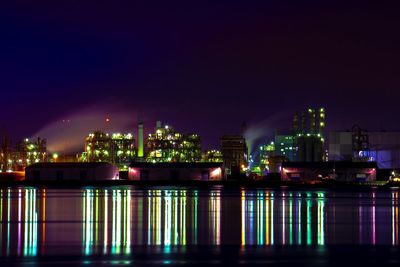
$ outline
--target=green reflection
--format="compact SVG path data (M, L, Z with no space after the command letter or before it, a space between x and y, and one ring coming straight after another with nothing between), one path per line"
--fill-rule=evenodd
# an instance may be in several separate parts
M274 206L273 193L259 191L254 195L252 194L248 194L242 189L241 206L241 246L250 245L272 245L274 242ZM285 221L284 214L284 207L283 209L282 218L283 220L282 229L284 229ZM286 200L282 199L282 204L284 204Z
M325 205L323 197L324 197L322 193L320 195L319 193L318 206L318 232L317 230L318 236L318 245L325 245L325 236L324 229L325 225L324 218L324 213Z
M24 232L24 251L23 256L37 256L38 236L38 223L37 200L36 195L37 189L25 189L25 209Z
M11 218L11 189L8 189L7 192L7 255L11 254L10 253L10 236Z
M114 254L129 254L131 246L131 190L112 190L111 195L108 190L100 191L101 190L86 189L83 193L83 205L82 209L83 213L83 246L85 255L92 255L98 253L98 249L102 248L102 253L105 254L109 253ZM111 226L109 224L111 219Z
M166 252L170 251L170 246L186 246L188 239L187 234L189 230L192 234L192 239L193 244L197 244L197 220L198 200L196 195L189 200L192 201L188 204L189 199L188 199L186 190L151 190L148 192L147 205L147 244L150 245L164 246ZM188 215L188 209L191 209L190 217ZM187 223L189 219L190 224Z
M197 244L198 240L198 193L196 190L194 193L194 197L192 211L192 221L194 225L193 230L193 241L192 239L193 244Z
M293 199L292 194L290 194L289 205L289 244L292 245L293 243Z
M310 195L308 194L307 193L306 207L307 225L307 245L311 245L312 243L312 222L311 211L312 203L310 199Z
M302 205L301 195L298 199L298 203L296 207L296 208L298 212L298 225L297 229L298 237L298 245L301 245L302 243L302 215L301 211Z
M325 197L324 193L319 193L315 194L307 193L304 200L301 194L295 194L291 192L283 192L280 197L276 212L274 208L274 193L257 191L256 193L249 191L241 190L241 246L252 245L275 245L275 243L283 245L301 245L303 241L302 238L304 235L306 245L318 244L319 245L325 245ZM279 214L277 224L275 221L275 213ZM313 241L313 231L317 233ZM316 210L312 208L315 201ZM278 227L279 231L275 232L275 227ZM277 233L280 238L274 238ZM318 199L313 199L316 195Z

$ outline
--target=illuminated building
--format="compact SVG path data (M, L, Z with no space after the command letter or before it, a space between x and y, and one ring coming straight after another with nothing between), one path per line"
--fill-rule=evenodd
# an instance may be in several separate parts
M12 159L9 160L13 170L22 170L26 167L34 163L47 162L48 160L47 143L45 139L37 138L37 140L33 141L26 139L18 143L16 149L15 154L13 152Z
M275 155L275 144L272 140L270 144L260 146L259 150L260 158L260 169L265 171L268 172L270 171L270 163L269 159L273 156Z
M275 134L274 141L269 144L260 147L260 167L270 173L272 169L280 171L280 165L284 162L288 161L295 162L318 162L326 159L324 148L324 142L325 142L323 133L325 128L325 121L326 117L324 108L316 109L309 108L308 110L295 114L293 118L293 130L291 134ZM274 161L274 167L268 166ZM273 156L275 160L270 160Z
M310 108L306 111L301 112L295 114L293 118L293 130L295 134L302 134L304 135L309 134L314 135L323 133L326 125L325 124L326 116L324 108L316 109Z
M236 175L243 171L247 170L248 164L248 150L245 139L242 135L226 135L222 136L220 140L221 150L223 157L224 166L227 174L231 174Z
M296 161L297 155L296 139L297 138L292 135L275 135L275 155L278 156L282 156L286 157L290 161Z
M325 121L326 117L324 108L316 109L310 108L305 112L298 113L294 115L293 124L294 137L297 151L296 161L303 162L318 162L324 160L324 142L325 142L323 133L325 128Z
M107 162L112 163L118 166L120 170L127 170L131 161L135 156L135 149L134 145L135 141L132 134L125 134L115 133L111 135L98 131L96 131L88 136L85 141L85 152L82 154L81 161L88 162Z
M135 142L134 138L132 134L125 134L125 135L118 133L113 133L111 140L111 163L112 163L119 167L120 170L128 170L129 166L132 160L135 156L135 145L134 147Z
M203 155L203 162L223 162L223 157L221 152L217 150L207 150Z
M0 165L1 163L1 167L0 171L4 172L9 171L12 169L12 158L10 146L10 141L7 135L1 137L1 152L0 156L1 160Z
M111 138L108 134L98 131L95 132L90 134L89 135L85 141L85 146L86 160L84 161L91 162L111 162L111 154L110 156L111 148Z
M182 134L177 132L171 127L167 125L163 127L160 122L157 122L156 130L154 134L149 134L146 144L147 150L147 156L146 161L151 162L196 162L201 161L201 154L200 137L196 134Z

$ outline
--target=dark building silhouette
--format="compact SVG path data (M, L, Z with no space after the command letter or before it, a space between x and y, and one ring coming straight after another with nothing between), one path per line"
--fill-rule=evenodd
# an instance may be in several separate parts
M248 150L245 139L242 135L225 135L221 137L220 142L221 150L223 157L224 166L227 174L237 175L241 173L239 172L247 168L248 160Z

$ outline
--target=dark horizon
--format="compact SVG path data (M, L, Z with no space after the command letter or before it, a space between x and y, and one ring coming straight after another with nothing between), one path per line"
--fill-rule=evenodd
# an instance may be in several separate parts
M327 111L327 130L346 130L357 124L368 130L400 130L395 117L399 93L400 38L395 34L400 26L397 5L376 5L363 2L330 3L313 1L273 1L236 4L231 2L196 5L192 3L181 4L145 5L133 3L109 3L68 1L60 2L43 1L39 3L1 3L0 15L2 41L0 45L3 110L0 116L0 124L7 128L9 133L17 138L31 137L52 123L73 117L77 118L87 110L98 110L97 115L105 118L115 113L130 116L134 127L138 116L142 116L151 130L156 119L167 122L182 132L194 132L201 135L205 149L218 146L218 138L223 134L239 132L243 121L250 127L266 124L271 133L277 128L290 128L292 112L311 107L325 107Z

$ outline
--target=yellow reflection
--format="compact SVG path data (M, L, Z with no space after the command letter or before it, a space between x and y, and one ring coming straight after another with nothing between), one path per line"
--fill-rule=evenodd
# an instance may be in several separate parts
M242 195L241 198L241 245L244 246L246 245L246 205L246 199L245 192L246 191L242 190L241 195Z
M392 195L392 245L397 245L399 244L398 240L399 232L399 210L398 206L399 204L399 199L398 192L393 192Z
M99 190L86 189L83 194L83 246L85 255L92 255L101 252L97 250L102 247L102 253L120 254L122 253L129 254L131 245L131 190L112 190L111 195L107 189L103 194ZM111 232L109 235L109 219L111 219Z
M187 190L150 190L148 193L147 227L148 245L164 245L168 250L170 246L185 245L187 244L187 233L188 229L187 220L187 211L188 207L187 202ZM193 223L190 226L192 230L197 231L197 215L194 216L196 219L191 221ZM197 212L197 202L195 202L195 212Z
M306 244L313 245L313 229L316 230L315 242L319 245L325 245L325 200L324 193L318 193L318 200L313 200L311 193L307 194L304 207L302 209L302 195L300 194L296 198L292 192L283 192L279 201L278 211L279 217L279 230L277 239L275 239L275 224L274 220L276 212L274 208L274 194L269 192L246 193L243 189L241 192L241 246L252 245L273 245L278 240L278 244L285 245L302 244L302 215L304 214L305 238ZM316 202L316 210L313 209L313 202ZM318 218L314 221L314 217Z
M241 246L250 245L272 245L274 242L274 202L273 195L268 192L259 191L254 195L251 193L247 194L243 189L241 195ZM282 214L283 228L285 224L284 212Z
M215 245L220 245L220 225L221 207L220 190L216 190L216 191L211 192L209 200L210 221L210 228L212 239L212 243Z

